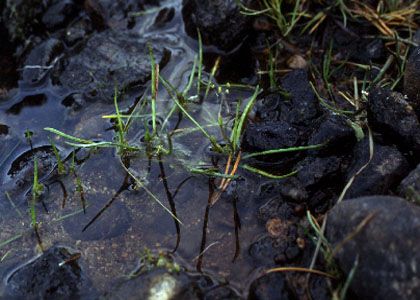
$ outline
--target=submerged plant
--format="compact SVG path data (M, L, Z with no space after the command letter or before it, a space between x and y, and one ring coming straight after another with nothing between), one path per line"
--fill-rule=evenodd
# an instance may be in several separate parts
M38 169L38 160L36 156L34 159L34 169L33 180L32 193L32 197L30 202L29 209L31 219L31 223L32 227L37 228L38 225L37 222L36 208L36 204L38 200L44 191L44 185L40 183L39 184Z

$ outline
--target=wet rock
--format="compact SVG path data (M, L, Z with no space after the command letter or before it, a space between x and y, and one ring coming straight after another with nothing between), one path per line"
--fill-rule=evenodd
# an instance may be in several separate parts
M408 103L402 94L387 89L377 88L370 92L368 104L368 115L369 121L378 132L380 132L394 140L395 144L402 144L412 150L416 153L420 153L420 124L412 106Z
M77 12L77 7L73 0L56 0L50 5L42 17L42 21L44 25L45 25L47 29L52 30L59 28L66 25L72 18L74 18Z
M319 104L309 83L307 71L303 69L297 69L287 74L282 81L282 87L290 96L290 105L286 105L288 109L282 108L282 116L287 119L287 121L293 124L310 126L315 118L319 116L320 112L319 108Z
M203 43L207 45L213 45L223 50L228 51L237 47L242 43L246 36L247 32L250 27L250 23L251 19L240 13L240 10L235 0L183 0L183 5L182 12L186 31L188 35L197 38L197 27L201 34Z
M322 122L312 135L308 141L308 145L325 144L327 145L317 152L321 154L336 154L340 152L348 152L356 142L356 137L353 129L349 126L348 121L344 117L337 115L332 114L328 114L327 116L322 118Z
M257 279L250 285L248 300L262 300L275 299L288 300L295 299L292 291L289 287L286 279L284 274L278 273L271 273Z
M277 196L267 200L266 199L264 204L260 207L258 213L258 218L264 222L265 222L271 218L279 218L283 220L290 220L294 218L294 210L292 204L284 202L282 198L277 195Z
M309 83L307 71L303 69L297 69L287 74L282 81L282 86L285 91L283 94L276 93L272 93L257 101L256 106L256 116L263 121L280 120L295 126L301 126L311 134L315 119L321 115L318 102L315 97L315 95ZM316 126L319 122L315 122Z
M25 82L30 85L34 85L39 83L54 66L56 64L63 49L62 42L56 39L52 38L40 44L33 49L25 61L23 68L22 77Z
M303 187L307 190L311 190L318 189L323 183L329 185L333 182L339 181L342 176L342 167L341 169L342 160L340 157L334 156L328 157L308 157L298 164L299 171L297 177L301 183Z
M317 119L320 114L319 106L314 94L309 84L306 70L299 69L291 72L283 78L282 85L288 95L272 94L268 95L258 101L256 107L256 116L261 122L248 125L246 129L242 143L244 151L254 152L280 148L287 148L297 146L307 145L309 138L313 132L315 127L319 122ZM349 130L343 126L337 121L331 120L330 124L324 125L325 129L321 128L319 135L312 138L314 142L322 141L327 138L333 138L340 140L348 135ZM290 157L294 155L297 156L300 154L295 152L284 155L274 155L270 158L283 158L288 155Z
M131 224L131 216L126 206L117 200L104 210L92 224L85 228L102 209L104 207L94 203L90 206L86 207L86 213L77 214L67 219L63 222L63 226L67 233L75 240L97 240L110 239L116 237L125 233Z
M284 263L294 259L299 256L300 250L297 244L299 233L295 223L297 219L293 205L283 202L281 198L277 197L269 200L259 208L258 218L265 223L266 233L258 237L250 246L248 251L251 257L260 263L268 266L274 263Z
M251 124L247 126L242 143L243 150L250 152L255 152L264 151L272 149L285 148L292 147L300 145L300 138L298 129L283 121L277 122L270 122Z
M404 94L406 94L408 98L408 102L413 106L419 116L420 116L420 88L419 84L420 80L420 47L416 47L412 52L408 60L404 76Z
M282 180L278 180L270 182L265 183L260 186L259 194L259 198L264 199L268 199L280 195L284 200L296 203L301 203L308 199L308 194L306 190L299 180L294 177L290 177Z
M413 170L400 184L398 188L398 194L402 197L406 198L406 199L416 203L420 205L420 164L419 164L416 169Z
M380 194L384 195L388 194L390 189L394 188L409 171L409 166L403 155L393 146L383 146L379 144L374 144L374 152L373 157L368 166L358 175L356 177L353 183L346 193L346 198L351 198L370 195ZM358 143L354 150L354 158L347 174L346 183L369 161L369 147L368 140L366 139Z
M164 41L158 38L148 39L142 38L133 33L126 31L117 31L107 30L92 36L87 42L84 48L77 54L69 58L63 70L56 76L56 80L62 85L67 88L74 91L83 92L84 97L89 101L100 100L106 102L112 101L115 87L121 90L126 90L132 88L136 88L141 89L146 82L150 79L151 73L151 68L149 55L148 42L152 45L153 53L158 64L163 69L170 57L170 52L164 48Z
M420 299L420 268L420 246L418 242L420 238L420 207L414 205L401 198L385 196L372 196L346 200L337 205L330 211L327 226L327 238L334 246L340 243L357 230L357 234L347 241L338 252L336 258L341 269L348 274L352 268L357 257L359 261L358 266L351 284L351 290L361 299ZM367 221L367 217L371 220L359 230L355 229L364 221Z
M31 299L78 299L88 295L94 298L94 292L90 281L84 274L77 260L80 254L70 252L67 248L59 247L54 247L45 252L41 256L12 272L6 281L6 287L9 294L8 299L22 298Z

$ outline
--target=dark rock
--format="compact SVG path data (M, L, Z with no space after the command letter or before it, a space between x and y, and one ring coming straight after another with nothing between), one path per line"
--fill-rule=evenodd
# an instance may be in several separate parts
M413 106L419 117L420 115L420 86L419 81L420 83L420 47L416 47L412 52L407 62L407 65L405 70L404 79L404 94L406 94L408 98L408 102Z
M287 74L282 81L282 86L285 91L290 94L290 105L288 110L282 110L282 113L289 123L307 126L312 125L314 119L319 116L320 112L319 106L319 102L316 98L314 93L309 83L307 71L303 69L297 69Z
M256 104L256 116L263 121L269 121L276 120L285 122L296 126L299 125L311 130L314 125L314 120L319 117L321 113L318 102L308 80L308 75L306 70L302 69L297 69L287 74L282 81L282 86L285 91L283 94L277 93L272 93L267 95L263 98L258 100Z
M77 258L80 254L72 253L67 249L62 247L54 247L45 252L41 256L17 269L7 278L6 283L7 292L10 294L8 299L22 298L31 299L78 299L84 296L94 297L94 292L90 281L83 273L78 263Z
M278 299L285 300L296 299L288 285L287 281L284 274L278 273L271 273L257 279L250 285L248 300L259 300Z
M339 266L347 275L353 267L355 260L359 258L358 266L351 284L351 290L361 299L420 299L420 293L420 246L420 207L414 205L401 198L385 196L374 196L346 200L335 206L329 213L326 233L327 239L331 242L333 247L342 242L351 234L355 234L352 238L346 241L339 250L336 257ZM360 230L356 228L364 221L368 221Z
M53 67L56 63L63 49L63 45L59 40L51 38L40 44L33 49L30 53L28 57L25 61L23 68L22 77L25 82L30 85L34 85L39 83Z
M242 143L243 150L250 152L255 152L264 151L272 149L285 148L297 146L301 144L301 141L298 129L283 121L273 122L250 124L246 128Z
M351 186L347 191L346 198L352 198L356 197L380 194L384 195L388 194L390 189L394 188L409 171L409 166L403 155L393 146L383 146L379 144L374 144L374 152L373 157L369 164L361 173L357 175ZM348 182L369 160L369 144L367 139L365 139L357 144L354 150L354 160L349 169L346 181Z
M257 102L256 115L262 122L247 125L242 143L243 149L250 152L262 151L279 148L285 148L306 145L310 136L314 130L314 123L317 124L316 119L320 114L319 106L314 94L309 84L306 71L300 69L291 72L285 76L282 82L283 87L288 94L287 99L283 96L279 94L270 94ZM329 126L336 128L327 133L324 129L318 138L320 141L324 137L328 138L334 136L339 140L343 137L337 135L347 135L347 129L345 129L335 121L336 124ZM296 152L283 155L271 156L276 158L288 156L300 155Z
M274 197L280 196L286 201L294 202L297 203L301 203L308 199L308 194L304 186L300 182L299 180L294 177L290 177L283 179L265 183L260 186L259 193L258 197L262 199L268 199Z
M288 238L287 240L279 238L275 238L267 235L261 237L249 246L249 255L259 264L267 267L273 265L274 263L279 264L283 264L288 263L298 257L300 253L300 249L298 247L296 243L297 236Z
M77 11L77 7L73 0L55 0L48 8L42 17L42 22L49 30L53 30L64 26L76 15Z
M328 114L327 116L322 118L322 122L309 139L308 144L309 145L323 144L326 143L326 146L320 150L317 151L322 154L330 154L328 153L336 154L339 152L348 152L356 142L356 138L354 130L349 126L348 121L344 117L337 115L332 114Z
M283 220L289 220L294 218L294 210L292 204L287 203L283 201L281 197L278 196L268 200L266 200L265 204L260 207L258 214L258 218L264 222L271 218L280 218Z
M400 196L405 198L418 204L420 204L420 164L419 164L416 169L413 170L400 184L398 188L398 193Z
M103 207L95 203L90 206L86 207L86 213L77 214L67 219L63 222L63 226L67 233L75 240L100 240L113 238L125 233L131 224L131 217L129 211L125 205L116 200L100 214L98 218L89 226L85 228L101 210Z
M339 181L342 176L341 171L341 163L342 159L340 157L333 156L329 157L308 157L298 164L298 171L297 177L303 186L308 190L318 189L323 182L329 185L333 182Z
M420 153L420 124L412 106L408 103L402 94L387 89L377 88L370 92L368 104L368 116L370 124L372 124L374 129L393 139L395 144L402 144L411 149L416 153Z
M125 90L136 87L141 88L150 79L151 73L151 68L149 55L148 42L151 44L156 61L162 69L169 59L170 52L164 48L163 41L158 38L154 39L145 39L138 36L127 31L117 31L107 30L93 36L89 39L81 52L69 58L64 70L58 76L57 80L65 87L74 91L82 92L87 100L91 100L112 101L115 87L121 90Z
M183 0L183 5L182 12L185 26L185 30L189 36L197 38L197 27L201 34L204 45L213 45L223 50L228 51L237 47L242 43L246 36L247 32L250 27L250 18L240 13L240 10L235 0Z

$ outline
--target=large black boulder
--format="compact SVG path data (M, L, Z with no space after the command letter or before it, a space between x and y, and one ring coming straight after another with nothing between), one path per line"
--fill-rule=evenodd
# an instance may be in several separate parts
M351 283L351 290L361 299L420 299L420 208L401 198L386 196L371 196L346 200L337 205L329 212L326 235L333 248L346 240L338 249L336 257L339 267L348 275L358 257L358 265Z

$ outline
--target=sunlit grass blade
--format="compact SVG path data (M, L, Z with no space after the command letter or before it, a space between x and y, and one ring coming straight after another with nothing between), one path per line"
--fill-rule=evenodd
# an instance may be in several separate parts
M240 148L240 141L244 125L249 113L254 105L258 95L260 91L258 85L255 89L254 93L249 101L246 106L239 119L235 120L235 123L234 128L231 134L231 141L234 151L235 151Z
M83 144L90 144L94 143L93 141L79 138L77 137L72 136L54 128L47 127L43 129L66 139L72 141L76 143Z

